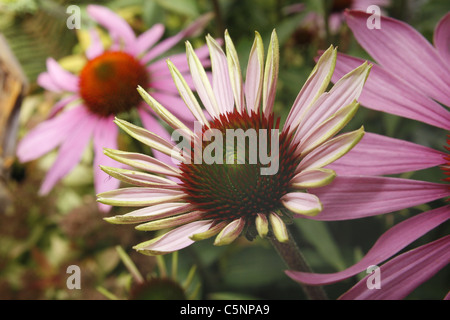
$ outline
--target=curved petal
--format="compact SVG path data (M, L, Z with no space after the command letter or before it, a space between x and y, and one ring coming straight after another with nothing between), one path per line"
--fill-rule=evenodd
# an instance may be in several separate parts
M142 108L139 108L138 111L142 122L145 128L150 131L153 132L165 140L172 143L171 137L167 129L161 124L151 115ZM155 158L167 164L171 165L175 164L179 164L179 161L175 159L168 155L158 151L159 150L152 149L153 154Z
M374 64L359 99L360 104L368 108L389 113L416 120L445 129L450 130L450 112L448 111L438 103L423 94L422 90L414 88L407 82L399 78L389 70L378 65ZM361 64L364 60L352 57L339 53L337 60L335 71L332 78L334 82L339 80L345 74L357 66Z
M335 170L338 175L381 175L394 174L419 170L441 165L445 163L445 154L430 148L406 141L372 133L366 132L364 136L358 144L344 156L329 165L328 168Z
M366 270L369 266L378 264L382 262L398 252L417 239L436 227L449 219L449 215L450 205L422 213L406 220L396 225L387 231L378 239L374 245L360 261L354 265L342 271L328 274L311 273L292 271L286 271L287 275L296 281L303 283L312 285L331 284L355 275Z
M275 99L277 80L278 82L279 66L279 47L278 38L274 29L272 32L265 65L264 70L264 76L262 98L262 109L265 114L272 112Z
M329 92L322 94L311 106L306 112L304 117L300 123L296 135L299 137L303 137L306 133L320 125L324 121L343 108L351 104L356 100L358 101L371 68L372 67L365 62L353 70L352 70L337 81Z
M88 115L74 127L63 141L59 150L58 155L53 165L47 173L39 191L39 194L44 195L48 193L58 181L70 172L78 163L85 149L89 142L96 124L97 118L91 115Z
M410 82L414 87L446 105L450 105L450 93L448 89L450 86L450 68L444 63L437 51L420 33L404 22L387 17L381 16L380 19L381 28L377 29L370 29L366 27L367 21L370 17L370 14L360 11L347 11L345 14L348 25L359 43L378 63L395 74L406 81Z
M309 190L310 192L318 196L323 206L323 210L316 216L311 219L328 221L335 220L342 220L353 219L388 213L422 204L449 196L449 189L446 184L442 184L406 179L382 177L358 176L340 176L338 175L331 184L324 187Z
M212 14L206 14L200 17L189 26L174 36L168 38L162 41L157 45L152 48L142 59L145 65L152 60L170 49L178 43L183 39L191 36L202 30L212 17Z
M300 123L309 107L318 99L320 95L324 93L330 81L333 74L336 62L336 55L337 49L330 46L326 51L322 53L315 66L298 95L292 107L286 120L285 125L294 128Z
M440 20L435 29L434 34L433 40L435 46L442 58L446 62L450 61L450 11Z
M396 257L380 267L381 285L379 289L368 289L367 281L368 275L338 299L342 300L398 300L403 299L417 287L421 284L429 279L441 269L450 263L450 236L447 236L402 254Z
M52 92L56 92L58 93L64 91L58 84L54 82L54 81L48 72L43 72L38 75L37 80L38 85L47 90Z
M146 51L158 42L164 34L165 28L163 24L155 24L149 29L137 37L136 42L136 53L138 54L142 53Z
M82 105L66 111L55 117L40 123L37 127L33 129L18 143L17 152L17 156L21 162L27 162L38 158L50 151L65 141L75 128L79 127L79 123L88 115L86 109Z
M173 202L181 199L186 196L182 191L173 189L164 189L148 187L128 187L104 192L97 195L97 201L105 204L117 206L148 206L163 203Z
M264 64L264 47L262 39L259 33L255 31L255 39L251 49L248 63L244 87L245 93L247 111L250 115L251 110L257 112L260 106L262 89L263 84Z
M322 209L322 205L318 197L312 194L301 192L293 192L285 194L281 199L282 204L289 210L294 213L300 216L306 215L313 216L319 213Z
M240 218L233 221L223 228L219 234L217 236L214 242L214 245L218 246L230 244L232 242L240 235L243 230L245 226L245 219L241 218Z
M329 164L338 159L344 155L350 150L360 141L364 134L363 128L359 128L361 129L350 132L342 134L324 143L312 151L307 155L303 159L300 163L296 171L297 172L310 169L314 169L323 167Z
M163 235L162 236L140 244L134 247L137 251L144 254L153 255L157 255L164 254L180 250L190 245L195 242L191 238L192 235L204 232L208 230L213 224L213 220L204 220L200 221L196 221L182 226L168 232Z
M218 41L214 40L209 34L206 39L210 54L211 63L212 69L212 84L214 93L221 112L222 113L228 112L232 112L234 107L234 98L230 80L226 56L219 44Z
M46 63L49 76L50 76L54 83L56 85L60 88L65 91L74 92L78 92L78 85L79 81L78 77L62 68L57 61L52 58L48 58Z
M107 29L113 38L118 38L124 42L125 47L124 50L131 54L136 54L136 38L134 33L132 29L128 23L122 18L118 15L109 9L103 6L91 4L87 6L87 11L91 18L101 25Z
M89 47L87 49L85 53L86 56L90 61L104 52L104 48L99 35L98 31L94 29L89 30L90 35L91 43Z

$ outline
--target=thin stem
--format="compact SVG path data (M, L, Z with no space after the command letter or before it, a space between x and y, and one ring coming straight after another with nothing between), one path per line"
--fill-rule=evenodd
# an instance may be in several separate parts
M274 238L269 238L272 244L276 250L287 266L291 270L305 272L312 272L312 271L302 254L298 246L294 240L292 235L288 229L289 235L289 242L281 243ZM310 286L302 284L301 285L307 297L311 300L327 300L326 294L321 286Z

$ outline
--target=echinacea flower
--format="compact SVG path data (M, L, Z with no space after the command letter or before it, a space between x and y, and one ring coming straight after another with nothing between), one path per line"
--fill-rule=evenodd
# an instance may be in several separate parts
M36 159L58 147L59 153L52 167L48 172L39 191L43 195L48 193L58 181L70 172L80 160L84 150L92 138L94 151L94 175L95 191L100 192L118 187L118 181L111 179L99 169L99 164L114 164L111 160L103 154L102 147L117 148L118 129L112 121L115 115L135 109L145 127L149 128L163 136L169 136L162 125L157 121L152 112L141 100L135 88L139 85L151 91L154 96L171 107L171 111L183 118L194 120L191 116L184 111L182 100L175 95L176 88L169 79L171 74L161 67L166 63L160 57L184 38L192 35L202 29L210 17L203 16L186 29L158 43L164 32L164 26L159 23L137 37L126 21L105 7L89 4L87 11L90 17L108 31L114 43L108 48L104 47L95 28L91 30L91 44L86 53L87 62L79 74L75 75L65 70L52 58L47 59L47 71L39 75L38 84L49 91L69 94L55 104L48 119L29 132L18 144L17 154L20 161L25 162ZM184 73L187 68L187 61L183 55L173 55L172 59ZM207 50L206 46L198 51L203 60ZM101 210L106 210L110 207L99 204Z
M446 130L450 130L450 112L440 104L449 106L450 69L447 62L449 57L450 21L450 13L446 14L437 25L434 35L434 47L421 35L409 25L395 19L382 17L380 23L381 29L366 29L366 22L369 15L363 12L350 11L346 13L348 24L358 41L379 64L374 65L359 100L365 107L413 119ZM344 157L329 166L339 174L348 175L385 175L420 170L441 165L445 175L449 173L449 154L410 142L370 133L366 133L361 142ZM381 266L381 290L371 290L366 286L366 277L343 295L341 299L403 299L418 286L430 278L450 262L450 236L444 237L396 256ZM450 219L450 205L445 205L412 217L393 227L382 235L362 260L347 269L331 274L315 274L288 272L293 279L302 283L320 285L332 283L345 279L365 270L369 265L376 265L388 259L425 234ZM379 181L379 194L369 198L361 198L358 204L351 203L356 211L360 208L369 208L375 205L374 198L381 198L387 207L394 209L388 202L398 202L396 210L409 207L450 196L450 186L446 184L433 184L421 181L381 177L368 179L361 176L361 182L365 180L367 184ZM335 80L363 60L338 53ZM384 190L397 191L397 197L387 197ZM357 158L361 166L352 165Z
M105 149L106 154L118 161L146 172L101 166L113 177L137 186L105 192L98 195L98 201L111 205L144 207L123 215L106 218L110 223L141 223L136 229L149 231L170 230L155 238L137 245L135 249L145 254L164 254L182 249L197 241L215 236L214 245L227 245L243 234L251 239L256 236L269 237L282 243L289 240L286 224L295 216L315 216L323 209L320 197L313 194L312 190L332 183L335 173L325 167L349 151L364 136L363 128L342 134L337 134L354 115L358 107L358 99L371 66L363 63L340 79L329 92L325 92L334 69L336 49L330 47L321 57L297 97L281 131L273 110L278 73L279 54L276 32L272 33L265 65L262 38L257 32L250 53L245 84L243 80L238 57L231 39L226 31L225 36L226 54L213 38L206 36L212 67L212 85L191 45L187 42L187 56L193 81L201 102L211 117L210 121L203 115L200 102L194 96L178 70L169 60L168 65L181 96L197 120L197 129L192 131L142 88L138 89L146 102L188 143L182 148L144 129L119 119L114 120L117 125L136 139L155 149L172 156L176 161L171 164L163 163L148 155L115 150ZM250 142L227 148L221 138L240 130ZM261 143L251 152L251 141ZM209 157L199 161L198 152ZM163 176L176 177L178 182L170 180ZM238 156L244 148L244 156ZM252 160L255 153L260 156Z

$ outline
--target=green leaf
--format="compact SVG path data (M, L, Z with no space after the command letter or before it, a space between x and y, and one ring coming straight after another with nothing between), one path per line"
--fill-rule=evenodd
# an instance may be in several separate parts
M303 237L316 249L320 256L338 270L343 270L346 265L342 256L340 250L324 222L305 219L296 219L295 221Z

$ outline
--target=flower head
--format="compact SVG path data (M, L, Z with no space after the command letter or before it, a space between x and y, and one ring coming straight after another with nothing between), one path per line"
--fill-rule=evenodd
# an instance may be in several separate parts
M225 36L226 52L211 36L206 37L212 65L212 85L191 45L187 42L187 57L193 81L201 102L211 117L207 120L198 101L176 67L168 60L168 66L182 98L198 122L193 131L144 90L139 88L142 97L175 131L178 144L165 140L153 133L119 119L114 120L117 125L136 139L172 157L176 162L167 164L147 155L107 149L105 153L117 161L148 172L102 167L111 176L138 186L98 194L98 201L111 205L144 207L124 215L105 218L112 223L144 223L137 226L138 230L152 230L173 229L156 238L135 246L138 251L148 254L162 254L182 249L195 241L215 236L215 245L229 244L242 234L252 238L256 236L276 238L280 243L288 240L286 225L294 217L318 214L322 209L321 200L309 190L332 183L335 172L324 168L350 150L364 135L363 129L342 134L338 134L359 108L357 101L371 67L365 62L343 77L329 92L325 92L334 69L336 50L331 47L323 54L297 97L281 130L273 111L278 71L278 43L276 32L272 33L265 64L262 38L257 32L250 54L244 83L238 57L231 39L226 31Z
M95 152L94 165L95 188L97 192L114 189L118 186L118 182L107 177L99 168L99 164L114 164L102 151L102 147L117 148L118 129L112 122L114 116L135 109L144 125L164 136L168 136L165 129L156 119L146 104L142 103L135 87L140 86L152 91L153 95L171 107L172 111L186 121L194 119L180 108L183 104L182 100L174 94L176 88L169 80L171 74L160 67L165 64L163 59L157 59L184 38L192 35L202 29L210 17L204 16L183 31L158 43L164 32L164 26L157 24L137 37L126 21L105 7L90 4L86 9L91 18L106 29L113 41L111 47L105 48L96 29L91 29L91 44L86 53L87 62L77 76L65 70L52 58L47 59L47 71L39 75L38 84L47 90L68 95L55 104L48 119L29 132L27 136L20 141L17 152L19 159L24 162L36 159L59 146L59 152L40 189L41 194L47 194L59 180L70 172L79 161L84 150L92 138ZM175 54L172 58L183 73L187 68L187 63L184 57ZM205 64L205 47L198 50L199 55ZM104 211L110 207L99 204ZM159 153L154 154L159 157Z

